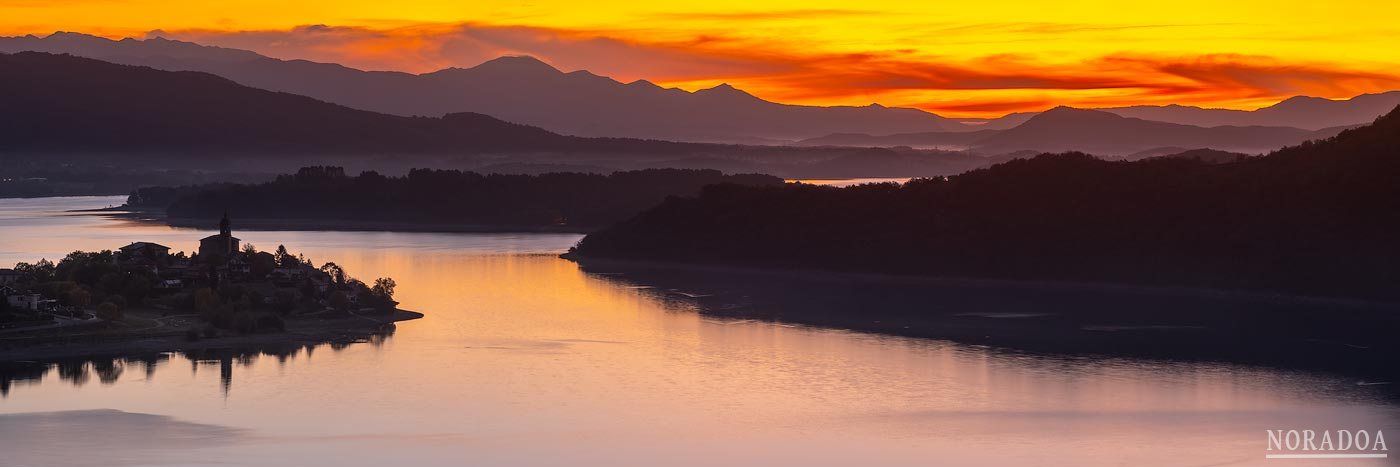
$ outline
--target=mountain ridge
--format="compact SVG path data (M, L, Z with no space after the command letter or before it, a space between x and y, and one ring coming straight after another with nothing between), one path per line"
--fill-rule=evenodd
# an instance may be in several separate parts
M845 106L823 107L779 104L733 89L751 98L741 99L720 87L693 92L649 86L634 86L584 71L565 73L537 59L497 58L472 68L451 68L423 74L358 70L340 65L300 60L281 60L238 49L221 48L159 38L114 40L74 33L63 33L45 37L29 36L0 38L0 52L32 51L65 53L124 64L149 66L170 71L203 71L228 78L248 86L303 95L359 109L405 116L438 116L455 112L474 112L576 136L628 137L706 142L746 142L801 139L836 132L963 130L965 125L919 109Z

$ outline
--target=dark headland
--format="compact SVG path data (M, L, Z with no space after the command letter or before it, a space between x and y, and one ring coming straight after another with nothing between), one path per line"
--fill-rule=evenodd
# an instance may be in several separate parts
M261 251L234 236L228 217L223 218L219 233L203 238L193 253L171 253L171 247L149 242L133 242L114 251L73 252L56 263L44 260L0 270L0 296L0 362L44 361L101 356L117 357L226 349L249 349L354 342L391 331L395 322L421 318L423 314L399 309L393 297L396 284L391 278L379 278L369 285L351 277L344 268L331 262L319 266L279 245L273 252Z
M995 344L1034 350L1237 361L1334 370L1369 377L1391 378L1400 317L1400 243L1394 239L1400 223L1400 110L1364 127L1262 156L1229 161L1163 157L1133 162L1100 160L1080 153L1049 154L948 177L845 188L799 185L764 187L714 186L691 198L673 198L622 223L589 235L564 257L579 261L587 270L628 273L621 277L700 296L722 290L746 290L751 304L724 303L707 308L715 313ZM947 286L968 281L1002 291L985 301L957 302ZM792 284L784 299L762 300L753 274ZM1043 293L1025 293L1030 290L1071 290L1083 295L1070 307L1033 305L1054 302ZM1122 290L1143 291L1139 300L1094 300L1095 296L1121 295ZM889 293L881 283L904 283L900 293ZM838 296L821 292L832 287L844 291Z

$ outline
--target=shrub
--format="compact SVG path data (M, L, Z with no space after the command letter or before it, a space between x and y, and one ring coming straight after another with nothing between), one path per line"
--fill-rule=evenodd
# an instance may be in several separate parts
M261 332L280 332L285 330L285 323L282 318L275 314L266 313L260 316L257 320L256 325L256 329Z
M97 317L108 321L119 321L124 318L120 307L110 302L104 302L97 307Z
M250 312L242 311L233 314L232 321L232 329L241 334L247 334L255 332L257 329L257 322Z

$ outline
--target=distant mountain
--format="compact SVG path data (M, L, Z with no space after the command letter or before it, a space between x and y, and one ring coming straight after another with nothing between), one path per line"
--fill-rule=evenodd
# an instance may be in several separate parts
M935 151L852 148L807 148L690 143L635 139L566 136L473 113L456 113L437 118L397 116L354 109L302 96L248 87L208 73L172 72L64 55L26 52L0 55L0 158L29 161L96 160L154 169L177 167L195 169L279 170L291 166L330 164L398 171L416 167L447 167L483 170L574 167L600 171L658 168L702 168L793 177L889 177L947 175L983 166L987 160L972 155Z
M757 143L803 139L834 133L895 133L929 131L960 131L976 129L922 110L874 105L826 107L787 105L765 101L726 84L694 92L663 88L642 80L626 84L584 71L565 73L531 57L502 57L471 68L451 68L419 75L394 72L367 72L333 64L273 59L248 51L207 46L159 38L111 40L77 33L58 33L45 37L31 36L0 38L0 52L35 51L72 54L116 63L147 66L171 71L200 71L212 73L251 87L294 93L359 109L405 116L439 116L450 113L476 112L569 135L628 137L689 141Z
M841 133L798 141L795 145L809 146L889 147L904 146L914 148L962 149L974 146L978 142L998 133L998 130L988 129L964 132L929 132L894 134L883 136L875 136L864 134Z
M1038 114L1017 127L999 132L976 142L976 150L987 153L1001 153L1025 150L1049 152L1080 151L1107 156L1128 154L1161 147L1209 148L1250 153L1264 152L1314 139L1326 138L1340 132L1343 128L1310 131L1296 128L1255 126L1239 127L1233 126L1203 127L1123 117L1109 112L1061 107Z
M27 52L0 55L0 151L15 153L163 153L314 154L473 153L487 151L536 151L569 149L589 142L478 114L460 113L438 118L394 116L353 109L301 96L246 87L208 73L172 72L116 64L64 55Z
M1337 127L1314 131L1288 127L1243 127L1225 126L1209 128L1123 117L1104 111L1059 107L1032 116L1017 126L1003 130L986 129L967 132L926 132L876 136L861 134L836 134L799 141L797 145L812 146L894 147L953 149L968 149L985 154L1002 154L1020 151L1049 152L1081 151L1109 158L1133 160L1185 151L1189 148L1205 148L1254 153L1265 152L1312 139L1327 138L1347 128Z
M1040 112L1017 112L994 118L960 118L955 120L978 130L1000 130L1012 128L1021 124L1038 114Z
M1284 126L1313 130L1370 123L1378 117L1400 105L1400 90L1375 94L1365 94L1342 100L1332 100L1318 97L1296 96L1273 105L1252 111L1214 109L1177 105L1155 106L1137 106L1096 109L1127 117L1166 122L1208 127L1229 125L1236 126Z

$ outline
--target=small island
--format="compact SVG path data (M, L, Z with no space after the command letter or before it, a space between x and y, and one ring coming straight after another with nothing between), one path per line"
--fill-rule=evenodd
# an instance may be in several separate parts
M396 283L391 277L377 278L371 285L350 277L344 268L330 261L317 267L310 260L279 245L274 252L261 251L233 236L227 214L219 223L220 233L201 239L197 251L189 255L156 243L137 241L118 249L95 252L75 251L56 263L45 259L0 271L0 361L45 360L102 355L125 355L218 348L356 341L384 331L395 322L420 318L423 314L398 309L394 296Z

